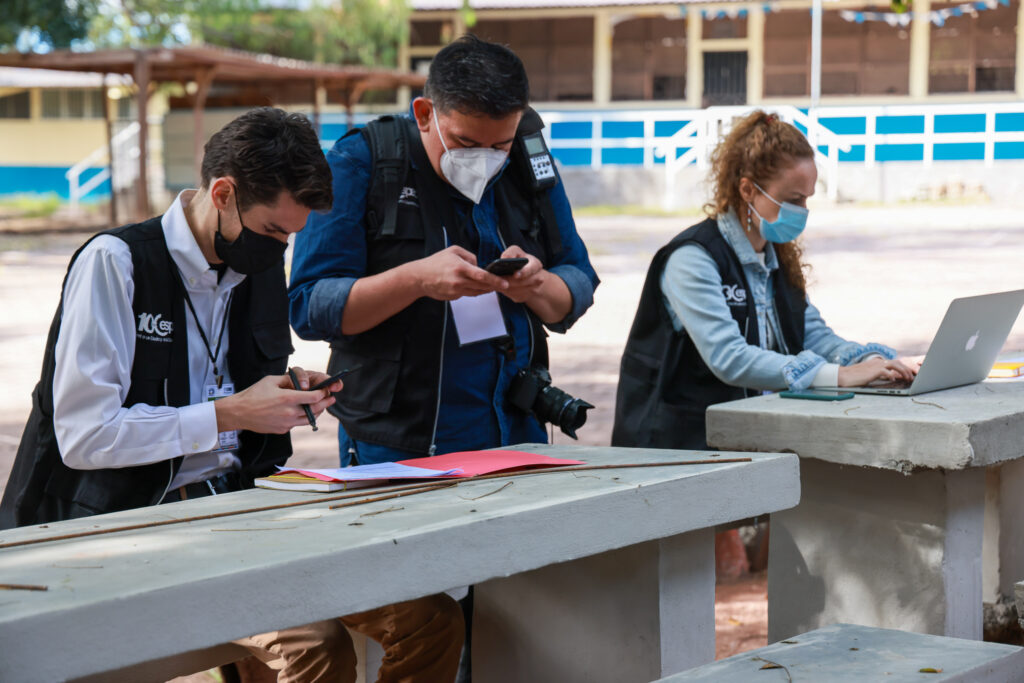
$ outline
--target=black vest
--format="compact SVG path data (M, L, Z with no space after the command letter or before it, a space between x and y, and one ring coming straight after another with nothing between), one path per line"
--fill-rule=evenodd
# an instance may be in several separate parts
M67 467L60 457L53 424L53 400L54 354L61 323L63 296L50 328L40 381L34 391L32 408L0 506L0 529L142 507L159 503L184 458L132 467L81 471ZM135 354L125 408L137 404L183 406L190 404L186 311L180 274L169 253L159 218L99 233L116 236L129 244L135 276L135 291L132 304L137 324ZM287 296L283 262L268 271L248 277L235 287L230 311L228 365L237 392L267 375L283 373L292 350L287 315ZM266 435L242 431L238 455L242 462L241 476L245 483L274 470L274 466L285 462L291 453L289 435ZM81 252L81 248L73 255L68 271Z
M705 414L707 406L746 397L747 392L743 387L729 386L717 378L703 360L685 330L675 331L659 284L666 262L677 249L688 243L696 243L703 247L714 260L722 277L723 295L730 304L729 310L749 345L759 346L756 311L740 261L721 233L714 219L708 219L681 233L657 252L649 269L634 322L621 361L612 444L617 446L691 449L706 449ZM790 286L780 267L771 274L775 303L786 347L791 355L803 350L806 300L804 294Z
M350 438L428 455L440 399L442 336L447 319L448 303L423 296L404 310L370 330L331 342L330 374L359 364L363 368L347 383L329 411L339 419ZM398 178L404 178L392 229L385 229L387 212L397 207L376 182L370 187L365 220L368 275L373 275L443 250L454 243L476 254L477 238L470 211L464 221L456 214L454 190L433 171L414 122L404 117L384 117L367 125L364 133L372 153L376 146L373 139L378 126L400 124L400 136L408 151L404 166L398 168ZM501 235L507 245L516 244L548 265L552 261L555 242L547 236L556 226L539 229L533 200L522 190L521 179L511 163L493 187ZM532 363L547 366L546 334L539 320L523 305L534 329ZM371 178L377 176L377 156Z

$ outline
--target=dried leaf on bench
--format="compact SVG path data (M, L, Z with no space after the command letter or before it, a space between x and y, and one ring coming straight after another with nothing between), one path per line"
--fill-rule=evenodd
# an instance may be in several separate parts
M773 663L767 663L760 667L761 670L772 669L779 669L783 668L781 665Z

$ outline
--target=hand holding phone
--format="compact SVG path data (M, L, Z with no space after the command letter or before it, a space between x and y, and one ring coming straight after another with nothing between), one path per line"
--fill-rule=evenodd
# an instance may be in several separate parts
M495 275L502 276L506 276L511 275L523 268L529 262L528 258L522 257L511 257L507 258L499 258L489 263L484 269Z
M339 372L325 380L310 388L311 391L319 390L327 387L340 379L346 375L362 368L362 364L361 364L345 369Z

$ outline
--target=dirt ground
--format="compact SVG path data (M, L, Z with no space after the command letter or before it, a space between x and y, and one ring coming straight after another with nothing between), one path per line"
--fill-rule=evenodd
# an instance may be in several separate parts
M907 354L923 354L952 297L1024 288L1021 264L1024 224L1017 209L987 205L908 205L868 207L812 206L804 254L812 265L809 295L836 332L852 340L884 342ZM599 445L609 443L620 354L631 324L649 260L658 247L699 218L695 215L666 218L628 217L579 218L578 225L602 281L591 309L568 334L551 336L552 375L557 386L598 406L580 433L580 443ZM37 380L48 326L57 302L68 258L87 235L64 234L0 235L0 378L0 486L5 485L29 407L31 390ZM764 579L756 577L741 583L720 586L718 615L719 655L731 654L766 644ZM330 420L320 431L296 430L294 463L309 466L335 465L338 451ZM326 368L327 346L295 339L295 364L310 368ZM1017 321L1006 350L1024 350L1024 322ZM565 443L570 439L556 432L554 441Z

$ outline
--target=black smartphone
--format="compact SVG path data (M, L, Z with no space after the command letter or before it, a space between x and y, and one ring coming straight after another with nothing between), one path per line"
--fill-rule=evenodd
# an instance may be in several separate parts
M852 392L829 390L804 390L800 391L782 391L778 395L783 398L812 400L827 401L835 401L851 399L856 395Z
M311 391L319 390L325 388L346 375L359 369L363 366L361 364L350 368L345 369L339 372L325 380L310 388Z
M507 276L513 274L522 268L528 263L528 259L524 257L513 257L511 258L500 258L493 261L486 266L484 269L493 274L500 276Z

